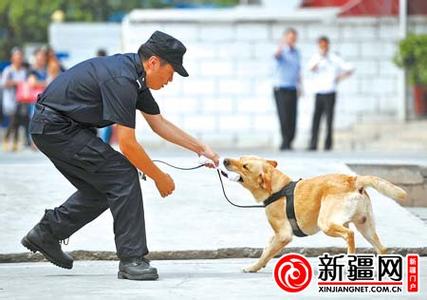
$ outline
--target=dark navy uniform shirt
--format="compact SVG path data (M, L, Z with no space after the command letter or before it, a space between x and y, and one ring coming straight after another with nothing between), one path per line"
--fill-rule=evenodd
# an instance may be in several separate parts
M61 73L46 89L40 97L39 103L49 107L85 126L102 127L117 123L128 127L135 128L135 121L136 109L148 114L160 114L159 107L149 90L145 85L145 80L141 80L142 85L141 89L135 80L145 77L145 72L137 54L118 54L111 56L93 58L80 63L65 72Z

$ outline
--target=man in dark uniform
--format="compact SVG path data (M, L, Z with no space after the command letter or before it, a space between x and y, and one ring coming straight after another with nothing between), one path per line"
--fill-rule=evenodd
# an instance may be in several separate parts
M154 280L158 278L157 270L144 257L148 252L146 241L142 196L137 169L143 172L154 181L161 196L166 197L174 191L174 182L170 176L159 169L151 160L135 137L135 111L139 110L155 133L163 138L206 157L214 162L208 166L217 165L219 157L211 148L192 137L168 121L160 114L160 110L149 89L159 90L172 81L174 71L187 78L188 74L182 65L183 56L186 49L180 41L164 33L157 31L139 49L137 54L119 54L112 56L93 58L79 64L58 76L39 98L31 125L31 133L35 144L53 163L56 167L78 190L61 205L52 210L46 210L41 220L22 240L22 244L32 251L39 251L51 262L60 267L71 269L73 264L73 258L61 250L60 241L64 240L109 208L113 216L116 248L119 259L119 278L138 280ZM116 151L97 137L95 127L103 127L116 123L119 146L122 154Z

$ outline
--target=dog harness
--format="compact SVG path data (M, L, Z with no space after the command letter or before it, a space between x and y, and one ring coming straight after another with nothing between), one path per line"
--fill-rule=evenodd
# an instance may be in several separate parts
M285 196L286 198L286 214L289 221L294 235L299 237L303 237L307 236L299 227L296 218L294 206L294 192L296 185L301 179L297 181L292 181L287 185L277 192L273 194L263 202L265 207L266 207L276 201Z

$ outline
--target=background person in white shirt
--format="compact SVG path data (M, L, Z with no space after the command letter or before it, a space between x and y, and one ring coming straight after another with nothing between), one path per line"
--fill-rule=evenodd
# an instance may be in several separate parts
M3 151L9 151L9 143L10 137L13 137L12 151L18 151L19 131L19 127L24 123L27 113L26 109L23 113L21 107L16 100L16 90L19 83L25 81L27 76L27 70L24 66L24 56L23 52L20 48L14 47L11 51L11 64L4 69L1 78L1 84L3 88L3 111L6 116L8 116L9 122L3 141Z
M328 37L322 36L318 39L319 53L315 54L310 61L309 66L310 71L313 73L313 89L315 93L315 107L313 116L311 138L309 146L309 150L316 150L317 148L319 127L322 116L326 114L327 130L324 150L331 150L333 143L333 124L334 110L336 98L336 91L337 83L351 75L353 72L353 67L347 63L335 53L331 53L329 49L330 43Z

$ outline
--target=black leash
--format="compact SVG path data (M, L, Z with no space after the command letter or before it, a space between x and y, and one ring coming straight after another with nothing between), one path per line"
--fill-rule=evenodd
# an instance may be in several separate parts
M240 205L236 204L229 200L228 196L226 194L221 174L225 177L228 177L226 173L221 170L216 169L221 185L224 197L230 204L236 207L241 208L264 208L270 204L285 196L287 197L286 206L286 213L292 228L293 234L299 237L303 237L308 236L299 227L296 219L294 207L294 198L293 191L296 185L301 179L297 181L293 181L277 192L272 195L264 201L264 205ZM181 170L192 170L200 168L206 165L203 164L193 167L185 168L172 165L164 161L158 160L153 160L153 162L157 162L162 163L173 168ZM142 179L146 180L145 174L142 174Z
M220 171L217 169L218 176L220 181L223 193L226 200L232 205L239 208L264 208L264 205L251 205L245 206L236 204L229 200L229 199L226 194L224 186L221 175Z
M223 193L224 196L227 201L232 205L239 208L263 208L266 206L262 205L248 205L248 206L236 204L229 200L228 196L226 194L223 181L221 175L222 174L226 177L228 176L222 171L216 169L220 181ZM205 164L203 164L193 167L186 168L180 167L175 166L164 161L160 160L153 160L153 162L158 162L166 165L173 168L181 170L194 170L205 166ZM142 173L141 172L141 176L143 180L146 180L146 175Z
M200 168L204 166L204 164L202 164L198 166L186 168L180 167L175 166L168 163L164 161L160 160L153 160L153 162L157 162L162 163L173 168L181 170L194 170ZM140 173L141 177L145 182L147 179L145 174L139 171L138 172Z

